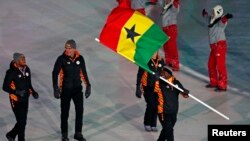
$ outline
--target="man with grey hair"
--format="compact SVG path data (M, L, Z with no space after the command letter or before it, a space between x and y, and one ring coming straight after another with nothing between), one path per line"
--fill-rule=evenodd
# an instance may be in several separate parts
M75 126L75 130L74 139L81 141L86 141L82 134L83 117L83 113L84 109L83 102L82 82L84 82L86 86L85 93L85 98L89 98L91 91L91 86L88 77L86 69L85 62L83 57L76 48L77 46L75 41L72 39L65 42L65 50L62 55L59 56L56 61L54 67L52 74L53 79L54 97L61 100L61 125L62 141L69 141L68 134L68 121L70 105L71 100L73 100L75 107L76 117ZM58 82L59 79L59 84Z
M24 54L20 53L14 53L13 56L13 61L11 61L10 66L10 67L7 71L5 76L3 86L3 90L9 94L10 101L12 109L15 115L17 122L12 130L7 133L6 136L8 140L9 141L14 141L16 136L18 135L18 141L25 141L25 129L27 117L28 109L29 95L32 95L37 100L39 96L37 92L33 89L31 81L31 73L29 68L26 64L26 62Z

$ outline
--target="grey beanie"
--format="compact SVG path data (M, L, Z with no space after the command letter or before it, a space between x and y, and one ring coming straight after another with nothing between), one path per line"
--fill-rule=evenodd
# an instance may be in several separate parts
M24 54L15 52L13 55L13 60L16 62L18 62L20 58L24 56Z
M72 39L71 39L69 40L65 43L65 48L66 46L67 45L71 45L69 46L75 49L76 49L77 45L76 47L76 42Z

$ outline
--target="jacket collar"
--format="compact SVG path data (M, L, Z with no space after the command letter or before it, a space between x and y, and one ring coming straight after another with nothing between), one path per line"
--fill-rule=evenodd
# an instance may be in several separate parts
M67 53L65 51L63 52L63 56L71 60L71 61L75 61L78 57L79 59L80 53L77 49L75 52L75 56L76 57L72 58L65 54Z

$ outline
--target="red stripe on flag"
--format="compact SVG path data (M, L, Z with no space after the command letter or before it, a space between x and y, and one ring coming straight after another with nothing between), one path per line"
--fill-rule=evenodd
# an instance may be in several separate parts
M131 9L127 8L124 8L118 7L114 9L113 9L109 16L108 16L106 24L105 24L103 29L101 33L99 38L101 43L105 45L110 48L116 52L117 46L119 41L120 33L121 35L121 30L125 24L133 14L135 11Z

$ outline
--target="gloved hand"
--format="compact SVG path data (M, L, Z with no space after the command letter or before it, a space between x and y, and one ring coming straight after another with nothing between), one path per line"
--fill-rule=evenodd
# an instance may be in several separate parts
M183 89L184 93L183 91L182 94L184 98L188 98L189 97L188 93L189 95L189 90L185 89Z
M159 73L155 73L154 76L156 80L156 81L160 79L160 74Z
M34 99L38 99L39 97L38 93L35 91L34 92L33 90L32 95Z
M85 95L86 100L90 95L91 93L91 85L90 84L86 86Z
M228 13L224 16L228 19L233 18L233 15L229 13Z
M207 12L204 8L202 11L202 15L203 17L209 14Z
M139 85L137 86L136 87L136 94L135 94L137 98L141 98L142 93L141 88L141 86Z
M54 90L54 97L57 99L61 98L60 97L60 93L61 93L59 88L57 87L55 87Z

